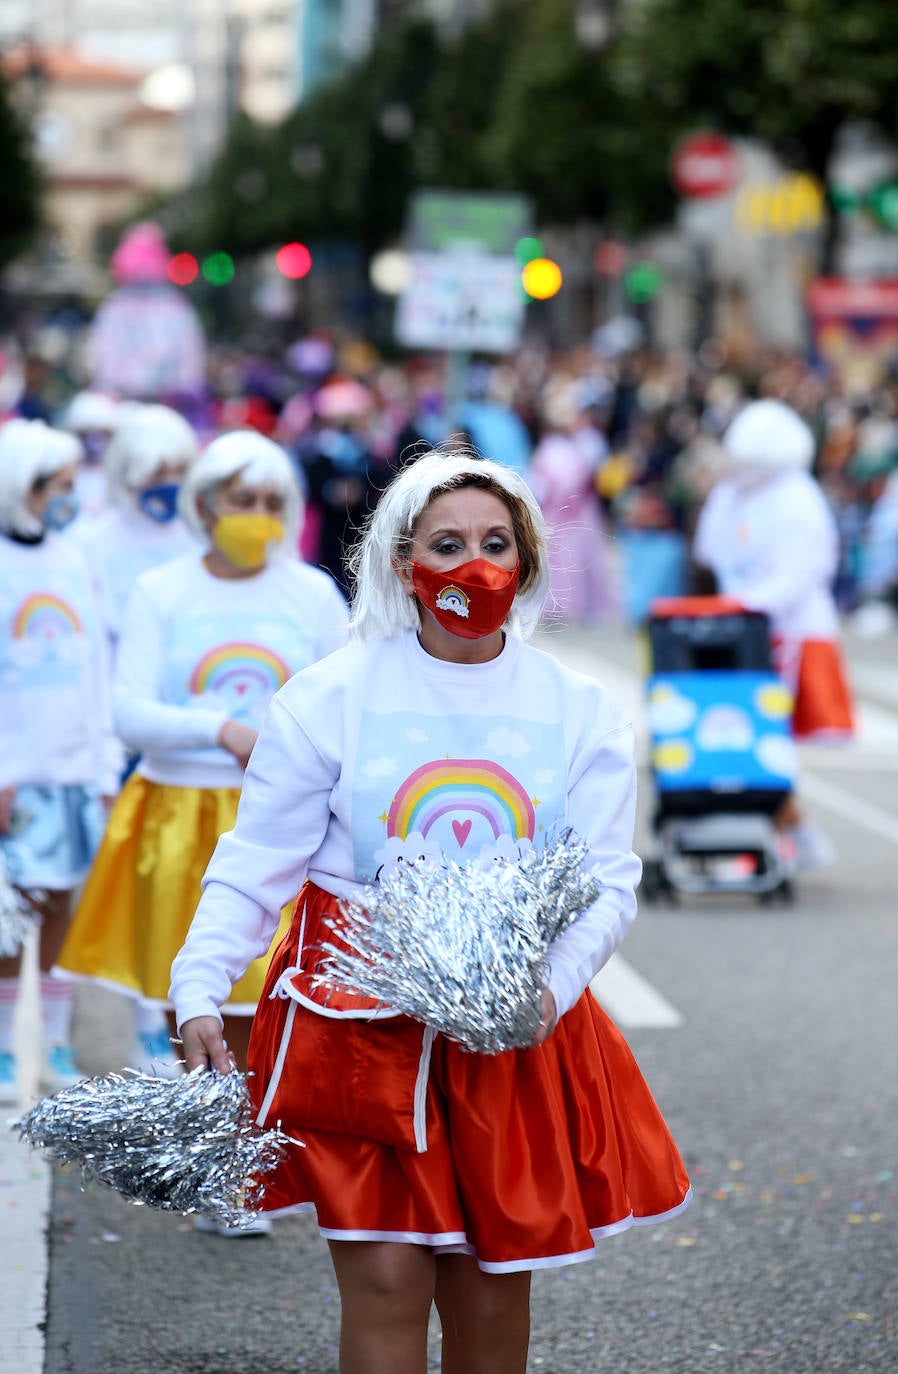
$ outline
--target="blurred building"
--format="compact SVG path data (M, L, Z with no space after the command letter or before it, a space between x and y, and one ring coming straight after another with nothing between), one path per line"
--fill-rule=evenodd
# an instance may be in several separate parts
M45 289L90 290L95 284L95 272L105 255L104 233L135 213L150 194L177 191L190 180L190 160L182 113L148 106L141 98L146 69L86 57L73 48L24 46L8 51L2 62L18 102L37 102L37 108L25 109L32 119L37 150L46 178L44 209L49 238L39 266Z

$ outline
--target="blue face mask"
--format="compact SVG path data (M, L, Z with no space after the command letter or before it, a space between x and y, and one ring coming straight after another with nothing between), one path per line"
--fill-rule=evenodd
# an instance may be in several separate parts
M73 521L79 513L80 509L79 498L75 492L68 493L56 493L50 497L43 513L42 521L45 528L50 530L59 531L63 529Z
M176 517L179 485L175 483L165 483L146 488L139 493L137 503L141 511L157 523L168 523Z

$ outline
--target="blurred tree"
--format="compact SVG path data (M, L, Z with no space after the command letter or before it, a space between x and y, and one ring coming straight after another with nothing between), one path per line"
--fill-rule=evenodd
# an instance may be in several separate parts
M540 221L558 223L581 218L605 219L626 230L667 219L674 203L666 172L666 147L644 115L644 100L613 88L607 73L609 53L584 47L576 36L574 0L502 0L484 17L441 43L432 24L418 21L384 26L368 57L333 82L315 91L274 131L240 115L198 198L202 210L172 238L180 248L223 247L235 254L249 253L294 238L352 237L369 253L398 237L410 193L418 186L522 191L532 195Z
M3 189L3 209L0 218L0 269L26 248L40 224L40 204L41 176L31 149L29 135L11 99L8 84L0 72L0 185Z
M666 152L646 117L647 91L615 87L610 78L611 49L585 46L577 34L575 0L532 0L518 12L516 30L499 71L493 124L484 137L487 178L494 183L531 193L541 223L563 223L582 218L612 222L621 228L636 230L668 218L674 203L666 172Z
M234 122L225 145L206 182L200 215L178 232L179 241L221 246L236 254L252 252L293 238L352 237L369 250L397 235L415 176L412 145L440 52L431 24L414 23L390 26L365 59L331 83L316 90L276 129L259 126L243 114Z
M814 173L824 184L837 133L846 120L868 120L894 139L898 136L898 107L894 98L898 76L898 6L876 0L768 0L644 0L621 8L619 36L613 57L612 79L626 100L644 99L647 115L667 153L679 134L708 123L726 132L753 137L769 144L788 165Z

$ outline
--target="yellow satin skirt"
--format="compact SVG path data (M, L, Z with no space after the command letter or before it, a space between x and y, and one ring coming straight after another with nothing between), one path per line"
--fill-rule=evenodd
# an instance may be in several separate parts
M86 883L57 964L74 975L99 981L167 1006L171 963L183 944L201 894L201 881L220 834L233 828L241 790L163 786L133 773L126 783L110 815L103 840ZM236 984L224 1010L232 1014L252 1014L261 993L268 964L268 956L256 960ZM291 907L285 908L272 945L276 946L290 926Z

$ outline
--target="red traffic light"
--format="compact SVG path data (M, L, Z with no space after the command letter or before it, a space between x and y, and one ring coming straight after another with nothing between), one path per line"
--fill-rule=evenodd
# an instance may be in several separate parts
M300 279L307 275L312 265L311 253L303 243L294 242L282 246L275 255L275 259L278 270L286 277L293 279Z
M197 278L200 268L197 260L190 252L181 252L171 257L167 265L166 272L169 279L175 285L184 287L189 285Z

